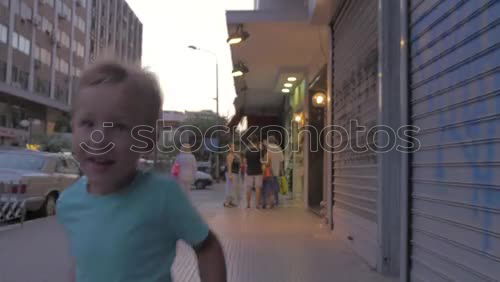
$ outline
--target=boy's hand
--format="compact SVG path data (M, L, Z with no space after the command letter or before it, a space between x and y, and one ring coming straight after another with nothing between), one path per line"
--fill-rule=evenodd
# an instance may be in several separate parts
M198 264L201 282L225 282L227 281L225 260L223 250L218 240L210 230L209 234L204 242L198 246L194 248L198 258Z

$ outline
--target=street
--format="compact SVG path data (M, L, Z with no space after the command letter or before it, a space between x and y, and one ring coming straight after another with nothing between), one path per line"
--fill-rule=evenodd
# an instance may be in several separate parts
M223 184L219 184L209 190L193 191L193 202L223 243L228 267L228 281L249 282L305 281L309 282L332 281L391 281L373 271L340 240L336 239L321 222L319 218L290 201L285 201L284 207L274 210L249 210L240 208L226 209L222 208ZM22 228L18 226L0 231L0 282L67 282L68 257L65 237L55 219L51 217L28 221ZM173 268L174 281L199 281L194 253L180 242L178 248L178 255Z

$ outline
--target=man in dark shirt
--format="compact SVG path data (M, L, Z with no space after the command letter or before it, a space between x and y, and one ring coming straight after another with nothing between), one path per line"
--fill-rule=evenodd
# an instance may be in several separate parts
M247 198L247 208L250 208L251 204L252 188L255 188L256 194L256 207L257 209L261 208L260 203L261 194L262 188L262 152L259 140L255 138L250 139L250 145L245 153L246 173L245 179L245 183Z

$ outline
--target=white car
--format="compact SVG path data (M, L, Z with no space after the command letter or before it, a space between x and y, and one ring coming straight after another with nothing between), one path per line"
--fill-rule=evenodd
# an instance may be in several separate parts
M0 205L6 207L6 201L11 201L24 202L27 211L32 211L37 212L41 215L46 216L54 215L56 202L61 192L75 182L80 176L80 170L76 161L70 156L62 154L39 152L23 150L17 151L0 151Z
M198 170L197 172L196 172L194 185L197 190L204 189L208 186L212 185L213 183L213 179L211 175L209 174Z

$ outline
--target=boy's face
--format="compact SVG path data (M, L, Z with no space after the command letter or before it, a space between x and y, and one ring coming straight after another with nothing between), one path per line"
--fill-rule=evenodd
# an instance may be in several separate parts
M135 126L144 125L148 113L145 104L141 102L139 95L134 95L123 90L122 86L112 85L101 85L83 89L78 97L72 121L73 131L73 150L83 172L88 178L90 184L97 185L111 191L117 188L129 177L135 173L138 164L139 154L134 152L130 149L133 144L139 146L143 143L139 143L132 138L131 131Z

